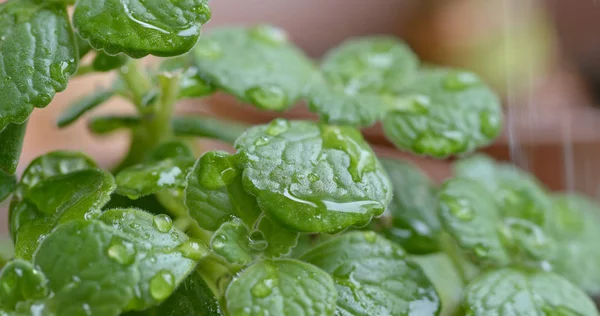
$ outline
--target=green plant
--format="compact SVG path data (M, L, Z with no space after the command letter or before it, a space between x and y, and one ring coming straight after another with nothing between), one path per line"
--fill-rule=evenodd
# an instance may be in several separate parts
M486 157L475 156L457 161L455 177L439 187L412 165L398 160L377 157L357 128L381 122L388 136L400 149L435 157L465 155L492 141L501 129L502 117L498 99L475 75L465 71L418 65L417 57L398 39L379 37L350 40L328 54L319 68L292 44L283 30L267 25L217 30L197 40L200 24L207 21L211 12L203 1L78 1L73 14L74 33L66 11L67 1L11 0L0 5L0 170L0 201L10 197L9 226L14 252L0 258L0 315L435 315L542 314L597 315L597 311L587 295L598 293L600 270L598 250L592 245L599 220L596 205L581 196L552 196L532 178L511 166L498 165ZM34 107L47 106L55 92L64 89L70 76L115 69L119 76L112 85L74 103L56 122L63 128L113 97L124 97L135 107L136 115L91 117L88 128L99 136L123 128L131 133L130 151L111 172L101 170L92 159L78 152L51 152L35 159L16 180L15 172L28 115ZM304 99L322 122L278 119L264 125L252 126L205 117L176 117L174 107L179 99L206 96L216 91L226 92L261 109L283 111ZM201 150L189 137L210 137L234 144L233 153ZM133 59L147 55L174 56L146 69ZM96 55L89 64L80 64L81 57L95 50Z

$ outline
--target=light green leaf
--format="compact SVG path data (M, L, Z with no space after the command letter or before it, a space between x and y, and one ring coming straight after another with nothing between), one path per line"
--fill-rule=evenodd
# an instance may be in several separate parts
M118 68L126 64L129 59L126 55L120 54L112 56L107 54L103 52L98 52L93 61L92 64L93 69L97 71L104 72L110 71Z
M407 259L403 250L391 242L372 232L351 232L339 236L323 243L312 249L302 256L302 260L315 265L332 275L338 294L336 315L437 315L440 309L440 301L435 289L421 268L415 263Z
M47 286L47 281L44 275L34 268L31 263L23 260L16 259L8 263L0 272L0 310L11 311L15 311L21 302L32 301L45 298L49 294Z
M100 135L108 134L121 129L131 129L138 126L141 122L140 118L135 116L121 115L109 115L105 116L97 116L90 119L88 123L88 128L91 132L95 134Z
M260 244L260 240L264 242L266 247L262 252L269 257L278 258L289 254L293 248L297 245L300 234L286 229L270 219L266 215L260 218L257 224L256 230L251 233L251 240L253 240L256 245Z
M249 231L242 221L236 218L223 224L215 232L211 240L211 247L214 252L226 259L229 263L245 265L251 262L253 258L253 252L250 246L251 241L249 237Z
M420 169L409 163L394 159L380 159L391 180L393 189L393 197L382 221L383 227L382 233L391 240L397 243L410 253L417 254L423 254L437 251L440 247L439 243L441 228L437 213L437 190L434 184Z
M196 42L200 33L200 27L210 19L211 13L206 0L192 0L176 1L172 0L156 1L143 0L138 2L114 0L79 0L77 4L73 18L73 22L80 36L89 41L92 47L112 55L123 53L135 58L139 58L149 54L157 56L173 56L180 55L190 50Z
M499 99L493 91L482 82L475 74L460 70L437 68L423 69L407 84L399 91L393 107L384 117L383 126L386 135L398 148L422 155L426 155L439 158L472 152L477 148L490 144L500 133L502 129L502 111Z
M4 201L15 189L17 183L16 178L14 175L10 175L1 170L0 171L0 203Z
M0 132L10 123L20 124L24 122L31 113L35 107L44 107L50 103L56 93L65 89L70 76L75 73L78 63L78 55L75 37L71 29L65 5L59 2L26 0L11 0L0 4L0 72L0 97Z
M246 192L242 186L241 171L237 167L235 161L236 157L224 152L211 151L206 153L197 161L189 175L185 195L185 202L188 207L191 217L195 219L200 227L212 231L217 230L223 223L228 221L234 216L239 218L248 226L253 227L261 212L256 203L255 198Z
M76 101L64 111L62 112L57 121L58 127L65 127L69 125L74 122L84 114L109 100L109 99L115 95L116 91L112 90L99 90Z
M31 261L33 254L40 242L47 234L59 224L76 219L86 219L98 216L102 207L107 203L116 187L114 180L111 174L98 169L88 169L48 178L38 183L27 191L20 199L15 199L11 205L10 212L13 219L10 229L14 236L16 257Z
M197 67L193 66L183 71L179 80L179 98L196 98L206 96L211 94L216 91L216 87L203 75L198 71Z
M329 123L352 125L362 127L373 125L377 121L383 118L388 110L393 107L393 94L417 70L418 60L416 56L406 44L394 38L378 36L378 37L359 38L348 40L332 50L326 55L321 66L324 77L312 84L308 93L309 107L312 111L318 113L321 120Z
M154 162L149 162L133 166L125 169L118 173L116 177L117 189L117 193L127 196L132 199L169 189L180 188L184 188L187 176L195 161L189 158L181 158L179 159L170 159Z
M15 174L20 157L25 133L27 125L27 121L20 124L8 124L0 133L0 172L4 171L9 174Z
M464 305L467 315L479 316L496 315L502 316L507 315L564 315L591 316L598 315L595 305L585 293L565 279L557 275L546 272L529 272L506 268L508 269L493 270L482 275L472 282L465 290Z
M423 270L429 279L433 284L441 300L441 307L440 316L452 316L459 315L458 311L460 310L461 296L462 292L465 286L458 271L457 271L451 258L446 253L433 253L433 254L414 256L412 258Z
M179 136L191 136L211 138L216 139L233 144L238 137L249 127L248 125L232 121L208 117L196 116L191 117L176 117L172 119L171 123L174 133Z
M351 226L364 226L375 216L381 215L391 199L392 191L390 181L377 158L358 130L348 127L331 126L305 121L289 121L282 119L277 119L266 125L256 126L249 129L236 141L235 146L238 150L239 162L243 169L243 183L246 190L256 196L259 205L269 218L288 229L297 232L317 232L334 233Z
M151 152L146 160L148 162L158 162L163 160L172 159L194 159L194 155L190 147L185 143L181 141L177 140L167 141L159 145Z
M285 260L267 260L256 263L244 271L229 284L226 292L227 310L232 316L245 315L306 315L319 316L333 315L337 296L333 281L325 272L310 264L294 260L287 259Z
M265 110L283 111L295 104L302 95L305 87L314 75L315 71L313 66L303 53L289 42L284 31L274 26L259 25L249 28L221 28L201 37L193 51L196 65L200 73L204 74L214 85L244 101Z

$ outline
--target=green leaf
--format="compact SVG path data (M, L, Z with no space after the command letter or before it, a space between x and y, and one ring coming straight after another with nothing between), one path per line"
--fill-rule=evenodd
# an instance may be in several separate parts
M45 179L28 190L21 200L15 199L11 205L11 231L15 237L15 246L16 256L30 261L40 241L53 229L61 223L76 219L86 219L98 216L102 207L107 203L116 186L112 175L99 169L90 169L78 171L63 175L59 175Z
M123 54L114 55L109 55L103 52L98 52L93 61L92 64L93 69L97 71L104 72L110 71L118 68L126 64L129 58Z
M201 37L193 51L196 65L201 73L219 88L246 102L265 110L283 111L295 104L302 95L305 87L314 75L316 70L303 53L289 42L284 31L276 27L267 25L259 25L249 28L221 28Z
M65 127L69 125L74 122L84 114L89 111L106 102L115 95L116 91L112 90L106 90L102 89L95 92L80 99L76 101L64 111L62 112L57 121L58 127Z
M173 140L159 144L149 155L146 160L148 162L158 162L163 160L172 159L194 159L194 154L189 146L185 143L181 141L177 140Z
M25 133L27 125L27 121L20 124L8 124L0 133L0 172L4 171L9 174L15 174L20 157Z
M251 262L253 258L253 252L250 246L251 241L249 237L249 231L242 221L236 218L223 224L215 232L211 240L211 247L214 252L226 259L228 263L245 265Z
M489 272L482 275L472 282L465 290L464 305L467 315L570 315L587 316L598 315L595 305L585 293L565 279L557 275L546 272L529 272L506 268Z
M47 281L44 275L34 268L31 263L23 260L16 259L8 263L0 272L0 310L11 311L15 311L20 302L32 301L44 298L48 295Z
M459 70L439 68L421 70L414 78L399 91L393 106L383 119L383 126L386 136L400 149L407 150L417 154L439 158L472 152L477 148L490 144L500 133L502 129L502 111L499 99L493 91L483 83L475 74Z
M403 250L391 242L372 232L351 232L339 236L323 243L312 249L302 256L302 260L315 265L332 275L338 292L337 309L337 315L437 315L440 309L440 301L435 289L421 268L415 263L407 259Z
M0 268L4 267L7 262L14 258L14 246L12 241L7 231L6 233L0 234Z
M212 84L210 80L200 73L199 72L197 67L193 66L183 71L179 80L179 98L196 98L206 96L211 94L216 91L216 87Z
M233 217L239 217L248 227L253 227L261 212L256 203L256 199L245 191L242 186L241 171L236 167L235 156L222 152L212 151L206 153L197 161L189 175L185 195L185 202L192 218L196 220L199 226L210 231L215 231L224 223L228 221Z
M153 316L157 315L164 316L218 316L223 315L215 295L197 271L193 271L184 281L170 297L160 305L144 311L138 312L130 312L123 315L127 316Z
M35 255L34 262L49 279L49 287L55 294L45 307L59 315L75 315L83 313L83 306L93 315L118 315L125 310L142 310L162 302L173 293L177 287L195 267L198 258L202 256L192 244L198 244L173 227L160 215L156 216L137 210L111 210L102 214L99 220L74 220L59 226L43 241Z
M16 187L17 181L16 182L16 177L14 175L10 175L0 170L0 203L7 199L9 195L13 192Z
M384 117L389 108L393 107L393 94L417 70L418 59L406 44L392 37L377 36L377 37L360 38L348 40L332 50L325 57L321 66L323 77L311 86L308 93L309 107L312 111L318 113L321 120L334 124L344 124L364 127L372 125Z
M206 0L192 0L176 1L172 0L156 1L145 0L133 3L129 1L111 0L79 0L73 16L73 23L80 36L89 41L92 47L112 55L123 53L135 58L139 58L150 54L163 57L180 55L190 50L196 42L200 33L200 27L210 19L211 13Z
M524 212L520 214L502 207L494 201L494 196L475 181L463 178L455 178L444 183L440 189L439 198L439 213L441 222L448 233L457 241L459 245L471 258L475 262L485 266L502 266L513 263L546 267L556 254L556 243L548 233L545 221L540 223L540 218Z
M552 235L558 243L558 254L552 263L553 271L568 279L582 289L592 295L600 294L600 250L596 243L600 238L600 205L583 196L572 194L568 195L559 195L554 198L553 218Z
M460 315L458 311L460 307L461 300L461 296L464 286L464 284L459 273L456 269L450 257L444 253L433 253L433 254L414 256L412 258L423 270L429 279L433 284L441 300L441 307L440 316L449 316Z
M75 37L71 29L65 4L50 1L18 0L11 0L0 4L0 72L0 94L2 98L0 105L0 132L10 123L20 124L24 122L31 113L35 107L44 107L50 103L56 93L65 89L70 76L75 73L78 63L78 55Z
M286 259L284 260L265 260L252 265L231 282L226 291L227 310L232 316L243 315L334 315L337 294L331 277L321 270L312 265L294 260Z
M334 233L351 226L364 226L375 216L381 215L391 199L392 190L390 182L382 166L358 130L348 127L331 126L305 121L289 121L282 119L277 119L268 124L250 128L235 143L239 157L239 162L243 169L243 183L246 190L256 196L259 206L272 220L293 231Z
M262 241L266 243L266 247L262 252L269 257L278 258L289 254L293 248L297 245L300 234L286 229L270 219L266 215L260 218L257 224L256 230L251 233L251 237L257 246Z
M440 247L439 243L441 228L437 213L437 189L432 181L414 165L395 159L381 159L382 164L390 177L393 189L393 198L385 213L390 216L391 221L384 217L384 226L382 232L387 238L399 244L410 253L417 254L423 254L438 251Z
M141 121L139 117L126 115L109 115L105 116L97 116L90 119L88 123L88 128L91 132L95 134L102 135L111 133L120 129L131 129L135 127L139 126Z
M232 121L208 117L196 116L191 117L176 117L172 119L171 123L174 133L178 136L191 136L211 138L216 139L233 144L238 137L249 127L248 125Z
M137 165L127 168L118 173L116 177L117 189L117 193L128 196L129 198L134 199L161 191L174 188L184 188L187 176L194 163L194 159L186 158L184 159L170 159L154 162L150 162Z

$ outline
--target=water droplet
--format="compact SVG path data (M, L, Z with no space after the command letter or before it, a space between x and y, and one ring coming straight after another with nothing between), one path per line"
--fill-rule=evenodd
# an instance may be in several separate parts
M370 231L364 233L365 240L366 240L370 243L375 243L377 236L374 232Z
M268 144L269 142L269 138L264 136L261 136L254 141L254 145L257 146L263 146Z
M489 249L486 247L482 245L476 245L473 250L476 256L480 258L483 258L487 256L489 252Z
M250 33L253 38L264 41L265 42L271 44L279 45L287 43L288 39L287 33L282 29L274 26L268 25L260 25L251 29Z
M170 296L173 291L175 287L175 279L173 275L167 270L161 270L155 275L151 278L149 288L151 296L156 300L163 300Z
M228 240L227 236L223 234L219 234L219 235L214 236L211 242L211 247L214 249L219 250L224 248L225 247Z
M178 246L176 250L182 253L183 256L189 259L193 260L198 261L208 254L209 251L206 246L197 241L191 239L186 241Z
M452 72L443 79L443 85L444 89L451 91L461 91L478 84L480 82L478 78L475 74L467 72Z
M118 238L113 238L107 250L108 257L122 265L129 265L133 263L135 259L135 255L136 253L134 248L132 244Z
M319 180L320 179L319 176L313 173L310 173L307 177L310 182L315 182Z
M169 231L172 227L172 222L171 218L167 215L163 214L159 214L159 215L154 216L153 223L156 229L160 232L165 233Z
M286 93L282 89L278 87L273 85L267 86L259 86L251 88L246 91L246 96L250 102L256 106L261 109L268 110L282 110L286 108L288 104L288 99Z
M467 200L461 199L456 200L454 199L444 201L446 205L450 210L451 214L458 219L466 222L471 221L474 217L474 212Z
M348 168L348 170L354 181L358 182L361 181L363 174L367 172L372 172L376 170L376 159L374 154L366 144L359 131L351 129L343 129L337 126L320 125L322 139L323 139L323 148L342 150L347 154L350 161Z
M266 129L266 133L271 136L277 136L283 133L289 129L290 124L288 120L280 118L273 120L272 122L268 124Z
M427 154L435 157L442 158L454 153L460 152L464 148L466 143L460 141L460 140L447 137L447 135L440 135L433 133L426 132L416 139L413 146L414 151L419 154Z
M201 39L197 44L195 48L194 47L194 52L197 57L209 59L216 59L222 56L223 52L221 46L216 41L208 39Z
M405 114L424 115L428 113L431 106L431 98L425 95L417 94L419 95L405 96L383 96L383 99L389 110L396 113Z
M272 290L275 285L275 281L276 280L267 278L259 282L252 287L251 292L254 297L259 298L264 298L268 296L272 293Z
M489 111L484 111L480 113L480 129L482 134L489 138L495 138L501 130L501 126L500 115L493 113Z

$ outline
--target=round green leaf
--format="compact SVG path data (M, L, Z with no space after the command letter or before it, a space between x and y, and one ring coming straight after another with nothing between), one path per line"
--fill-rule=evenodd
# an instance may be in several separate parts
M329 123L353 125L362 127L371 125L384 117L387 110L394 105L391 95L416 71L418 64L418 59L406 44L394 38L388 37L369 37L348 40L327 54L321 66L323 78L312 84L308 92L309 108L320 115L321 120Z
M403 250L391 242L372 232L351 232L339 236L323 243L310 250L301 257L302 260L315 265L332 275L338 293L337 308L337 315L359 315L363 316L378 315L437 315L440 309L440 301L435 289L421 268L415 263L407 259Z
M256 230L251 233L251 240L255 243L256 247L262 248L259 244L265 243L263 252L267 257L278 258L289 254L293 248L297 245L300 234L286 229L266 216L262 216L259 220L256 226Z
M512 269L500 269L483 274L473 281L465 290L464 303L466 314L475 316L500 315L566 315L589 316L598 315L595 305L585 293L565 279L557 275L546 272L529 272Z
M13 311L17 309L17 305L21 302L36 300L45 298L48 294L47 281L44 275L34 268L31 263L23 260L16 259L8 263L0 272L0 310L9 311Z
M483 83L475 74L459 70L436 68L422 70L398 92L394 105L386 115L383 121L383 126L385 134L398 148L418 154L441 158L452 155L468 153L478 148L489 144L500 134L502 127L502 111L499 99L493 91Z
M92 63L92 66L96 71L105 72L118 68L126 64L129 58L123 54L114 55L116 56L109 55L103 52L98 52L95 57Z
M249 230L239 219L235 218L230 221L223 224L214 233L211 240L211 247L214 252L224 258L231 263L245 265L251 262L253 258L253 254L250 245L251 241L249 237Z
M446 253L439 252L431 254L412 256L413 260L418 263L434 286L440 298L441 304L440 316L457 316L460 308L461 299L461 295L464 288L464 283L462 278L453 261Z
M0 132L10 123L23 123L31 113L35 107L44 107L50 103L56 93L65 89L70 76L75 73L78 63L78 55L75 37L71 29L66 7L63 3L51 1L17 0L11 0L0 4L0 66L0 94L2 100L0 104Z
M249 28L222 28L202 37L193 51L196 65L200 73L204 75L219 88L237 97L262 109L282 111L292 106L302 95L305 87L315 72L314 67L301 51L288 42L287 36L284 31L273 26L260 25Z
M173 56L180 55L190 50L196 42L200 33L200 27L210 19L211 13L206 0L185 0L181 1L169 0L157 1L143 0L139 2L114 0L81 0L77 2L73 18L73 22L80 36L89 41L92 47L112 55L123 53L135 58L139 58L149 54L157 56Z
M399 244L409 253L418 254L430 253L439 250L439 244L441 228L437 213L437 190L433 182L417 167L409 163L394 159L381 159L382 164L390 177L393 189L393 196L385 214L382 233L391 240ZM386 219L389 215L391 220Z
M180 159L170 159L154 162L149 162L133 166L122 170L116 177L117 189L117 193L128 196L129 198L134 199L160 191L176 188L184 188L187 176L195 161L189 158L182 158Z
M250 128L235 143L239 156L239 162L243 169L243 183L245 189L255 195L261 209L274 221L290 230L300 232L320 232L331 233L340 231L350 226L364 226L375 216L381 215L391 199L392 190L390 182L380 163L358 130L348 127L332 126L305 121L289 121L278 119L269 124Z
M245 270L229 284L226 293L227 310L232 316L245 315L333 315L337 296L333 281L328 274L312 265L291 259L283 260L267 260L256 263Z

